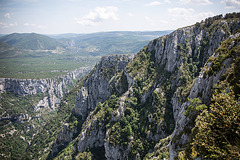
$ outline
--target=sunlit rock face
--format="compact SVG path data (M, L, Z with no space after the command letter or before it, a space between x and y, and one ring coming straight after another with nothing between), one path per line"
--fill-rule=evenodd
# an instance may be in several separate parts
M99 63L95 67L91 72L77 96L76 99L74 111L77 115L82 116L82 120L86 118L90 111L94 110L98 103L99 102L103 102L108 99L111 95L111 80L116 73L122 71L131 60L132 60L134 56L135 55L132 54L128 55L116 55L103 57Z
M51 109L55 109L57 107L65 93L69 92L68 91L67 85L73 85L73 80L75 80L79 79L84 75L88 73L90 69L89 67L84 67L79 69L78 69L68 73L67 75L51 79L22 79L4 78L0 78L0 93L6 92L10 92L16 95L21 96L33 95L38 93L42 93L46 94L46 98L45 96L35 107L34 110L37 110L42 107L47 107Z

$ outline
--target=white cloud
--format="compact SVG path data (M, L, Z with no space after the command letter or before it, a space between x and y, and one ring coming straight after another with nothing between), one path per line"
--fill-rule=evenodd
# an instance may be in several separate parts
M154 25L154 22L150 17L146 16L144 17L147 22L151 25Z
M117 7L109 6L107 7L97 7L87 15L86 15L81 18L75 18L76 22L79 24L84 26L89 25L95 25L104 20L118 20L118 18L117 13L118 9Z
M215 15L211 12L205 12L195 13L195 10L191 8L187 9L183 8L170 8L169 7L168 12L173 18L178 19L183 19L187 21L199 21L203 20L208 17L214 16Z
M129 17L133 17L134 16L130 11L128 14Z
M24 26L29 27L35 27L41 29L46 29L47 27L40 25L29 23L25 23Z
M161 20L157 21L163 24L168 24L170 22L167 21Z
M10 19L11 18L11 14L10 13L6 13L5 12L4 17Z
M189 9L181 8L169 8L168 10L168 14L169 12L171 16L175 17L180 18L180 17L186 19L195 12L194 9L190 8Z
M235 8L240 7L240 0L222 0L222 3L226 5L224 6L227 8Z
M171 1L169 0L164 0L165 3L169 3L170 5Z
M214 15L217 15L212 12L203 12L199 13L193 17L197 17L195 18L200 21L201 20L205 20L206 18L216 16Z
M147 20L149 22L153 22L153 21L150 17L146 16L144 17L146 21Z
M147 6L155 6L163 4L162 3L158 1L154 1L152 2L144 5Z
M18 23L17 22L13 23L8 23L0 22L0 28L10 28L11 27L18 26Z
M163 2L158 1L154 1L150 3L145 4L145 6L156 6L166 3L170 4L172 2L169 0L163 0Z
M203 5L209 5L213 3L209 0L180 0L180 3L183 4L190 4Z

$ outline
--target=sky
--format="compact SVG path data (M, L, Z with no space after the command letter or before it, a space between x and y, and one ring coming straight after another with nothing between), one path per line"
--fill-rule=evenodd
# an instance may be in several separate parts
M221 14L225 15L226 13L239 12L240 10L240 0L0 0L0 34L21 33L29 33L52 34L75 33L87 33L113 31L155 31L172 30L194 24L208 17Z

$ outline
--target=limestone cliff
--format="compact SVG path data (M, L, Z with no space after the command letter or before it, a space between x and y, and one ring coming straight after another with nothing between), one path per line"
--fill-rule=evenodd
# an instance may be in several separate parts
M192 26L181 28L165 36L156 39L152 41L139 52L133 59L126 56L120 58L116 56L104 57L89 75L76 98L75 107L73 111L84 120L81 132L74 143L75 154L86 152L88 148L95 148L104 147L105 157L108 159L140 159L147 158L173 159L177 158L178 154L191 137L189 132L193 126L194 120L186 117L184 114L190 103L187 99L200 98L204 104L209 105L212 94L212 88L220 79L233 62L233 58L230 57L224 60L223 67L211 74L204 73L212 66L209 60L207 59L220 56L214 52L220 46L222 42L228 38L238 37L239 33L235 34L240 27L240 22L239 18L235 18L226 20L222 17L216 17ZM237 46L240 44L233 42L231 46Z
M74 109L73 110L74 115L80 116L82 120L85 120L90 112L94 110L97 106L99 102L103 102L107 100L111 95L113 91L111 90L113 89L111 85L114 75L119 72L123 70L129 62L133 59L134 55L115 55L106 57L102 57L101 61L98 63L87 77L81 89L75 99L76 100ZM77 149L81 152L85 150L89 147L91 148L95 147L99 147L103 146L105 135L104 126L100 127L98 130L99 126L93 130L89 130L87 127L94 126L98 123L94 120L89 124L82 129L79 139L80 147ZM77 130L76 126L71 133L68 124L66 124L58 135L58 137L52 148L51 154L52 156L59 151L58 147L59 148L66 146L67 144L75 138L73 135ZM86 121L90 121L89 117Z
M111 96L112 92L110 86L112 77L117 73L123 70L129 62L133 59L134 55L130 54L131 55L117 55L105 57L102 58L98 65L96 65L94 69L93 69L84 83L84 84L81 90L76 98L76 105L74 109L74 111L77 115L82 116L82 119L85 119L90 111L94 110L99 102L103 102L105 101Z
M207 62L204 67L199 74L199 75L194 81L187 99L191 98L189 99L199 98L204 104L209 105L211 101L212 96L214 87L214 85L221 81L223 76L230 67L233 62L233 57L229 57L223 61L223 63L219 70L215 71L213 75L208 75L210 74L206 73L212 66L211 62ZM187 144L189 144L188 143L190 139L190 132L185 131L192 127L193 123L191 118L186 117L184 113L186 112L186 110L190 104L190 102L188 101L180 103L178 101L178 94L176 91L173 97L172 96L172 101L174 113L174 116L176 123L175 129L173 133L170 148L170 153L171 159L174 159L174 157L177 157L177 152L183 149L179 146L183 146ZM230 46L227 46L229 51L230 50L235 46L239 46L239 42L238 45L235 40L235 39L240 37L239 33L232 35L228 38L233 42ZM214 52L211 57L217 57L220 55Z
M225 66L223 69L214 75L203 78L205 68L200 72L199 76L195 80L195 76L199 73L194 71L194 67L195 67L200 69L205 64L207 60L210 56L219 56L214 54L216 49L220 46L221 42L225 40L232 34L240 27L240 23L239 19L229 22L225 20L218 21L218 22L213 24L208 28L202 27L206 24L199 25L201 26L196 25L179 29L166 36L150 42L149 47L150 52L155 52L156 61L160 66L164 66L164 69L172 73L170 80L172 85L171 88L175 91L171 99L171 104L172 106L175 124L175 127L170 145L170 159L174 159L177 155L177 151L180 146L184 146L188 141L190 137L186 134L181 133L188 127L191 120L187 119L184 114L185 110L190 103L185 99L192 98L200 98L202 102L208 105L211 98L213 85L217 83L220 79L226 70L230 65L232 63L232 59L228 59L224 62ZM195 72L192 78L184 77L187 72ZM191 83L186 84L190 86L183 87L188 79L191 79ZM193 62L193 66L187 67L186 69L186 60L188 64ZM211 64L206 64L209 68L210 65ZM194 60L196 62L194 66ZM174 139L179 139L177 141Z
M78 69L68 73L68 74L63 76L52 79L20 79L4 78L0 78L0 93L6 92L10 92L16 95L20 96L33 95L39 93L47 93L45 97L35 106L35 110L45 107L45 108L49 108L54 110L60 102L62 97L64 96L64 94L68 92L68 87L69 85L73 85L73 80L75 80L79 79L84 75L89 72L90 68L86 67L85 67Z

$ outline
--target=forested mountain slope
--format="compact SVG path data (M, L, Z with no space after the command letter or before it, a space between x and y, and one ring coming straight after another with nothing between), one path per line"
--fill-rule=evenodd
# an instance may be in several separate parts
M53 50L57 48L59 46L61 46L61 44L59 43L54 39L47 36L42 35L34 33L26 33L22 34L18 33L14 33L12 34L0 37L0 41L4 42L8 44L18 48L21 49L41 50Z
M104 58L86 80L77 96L73 113L77 117L81 117L79 121L84 122L78 136L58 155L57 160L62 158L69 159L83 159L89 157L96 159L100 157L108 159L142 159L161 158L174 159L187 158L191 159L207 157L214 159L234 159L239 158L239 115L239 64L239 36L240 20L238 14L229 14L224 17L220 16L215 16L195 25L179 29L167 35L154 40L141 50L123 70L118 71L111 65L107 68L100 68L100 64L105 63ZM93 97L106 97L97 100ZM98 85L104 82L104 87ZM94 90L91 86L96 86Z

